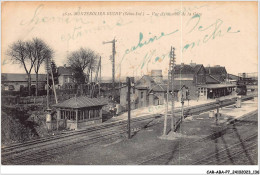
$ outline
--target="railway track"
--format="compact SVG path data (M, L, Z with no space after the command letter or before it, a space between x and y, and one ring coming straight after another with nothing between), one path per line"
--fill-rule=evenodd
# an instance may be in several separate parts
M217 131L205 137L195 140L175 149L175 150L167 151L159 155L155 156L143 161L138 163L138 165L162 165L169 161L170 157L172 157L172 155L173 151L176 153L181 150L194 147L195 144L200 143L204 141L212 141L211 137L217 139L220 134L221 136L223 132L228 129L228 126L225 126L223 127ZM241 117L241 118L230 121L229 120L229 124L232 124L242 122L252 117L258 113L258 109L254 111L249 113ZM246 144L246 141L257 138L257 133L253 133L255 134L249 136L248 138L244 139L237 143L231 146L230 148L238 146L240 144L245 142ZM205 161L206 163L210 163L209 161L207 162L208 159L215 156L217 154L212 154L212 155L205 157L202 159L194 163L195 164L199 164L204 165ZM245 150L238 149L236 153L235 151L234 154L238 154ZM232 131L228 133L230 135L235 133L236 132L232 130ZM221 154L222 153L228 149L229 148L224 148L226 149L221 150ZM223 156L223 160L226 160L227 157ZM256 145L245 145L248 146L253 147Z
M59 139L69 138L69 139L76 136L81 136L87 134L85 133L89 133L97 131L104 129L116 127L126 126L127 122L128 121L121 121L119 122L106 124L88 128L83 130L81 130L65 133L58 135L42 138L29 141L21 143L13 144L9 146L2 148L2 155L12 153L13 150L20 149L23 147L27 147L32 146L36 144L39 144L52 141L56 141ZM161 116L158 115L152 115L154 116L143 117L132 119L132 122L135 123L141 122L148 121L156 118Z
M245 152L246 151L250 149L253 148L257 147L257 143L247 143L253 139L256 140L258 136L258 134L257 132L252 135L231 146L228 147L220 150L219 151L218 153L214 153L195 162L193 165L211 165L222 164L222 163L227 161L228 160L232 160L232 157L234 157ZM241 149L241 144L243 143L246 147L246 150L242 148ZM217 155L219 160L220 159L222 161L216 161L215 158ZM225 153L228 151L230 151L231 156L228 154Z
M65 145L61 143L56 143L58 144L54 147L50 147L42 149L36 153L30 152L26 154L23 154L11 157L2 161L2 164L22 165L27 165L34 164L32 165L39 164L36 162L46 161L63 152L73 150L71 149L76 149L89 146L91 145L99 142L108 140L112 137L118 137L123 132L108 132L110 133L96 134L92 134L86 139L81 140L76 142L66 143Z
M61 148L73 146L74 147L78 145L79 147L86 146L86 142L88 142L87 145L88 145L112 138L113 137L117 137L125 133L126 129L127 121L125 120L109 123L105 123L94 127L90 127L86 129L71 132L44 138L28 141L23 143L13 144L9 146L2 148L2 164L20 164L29 162L34 161L35 157L38 161L41 157L46 158L53 155L60 153L59 149L62 150ZM205 104L192 107L185 108L184 113L186 116L188 115L200 113L209 110L214 109L218 106L215 101L211 103ZM134 124L132 128L136 127L138 129L142 128L141 124L147 122L149 123L153 120L162 116L156 115L152 115L135 118L130 121ZM220 106L226 106L234 103L234 100L225 100ZM174 112L179 116L182 110L179 109ZM37 155L45 155L39 157L35 156L35 151ZM33 157L33 159L28 159L28 157ZM43 148L49 146L50 147L45 149ZM75 140L75 143L70 141ZM85 137L88 139L81 139ZM66 144L63 142L70 142ZM252 98L251 96L246 98Z
M109 136L121 135L125 133L126 129L127 126L123 123L116 123L112 125L106 125L101 127L95 128L91 128L91 130L84 130L80 132L75 132L69 135L65 135L61 137L55 137L55 139L39 140L31 142L24 144L18 144L11 147L2 151L2 158L3 162L9 162L18 158L23 154L30 154L33 152L37 152L38 155L37 149L39 152L49 150L47 149L54 151L53 150L61 148L64 146L75 146L75 144L94 140L99 141L100 141L100 137L108 137L109 140L110 138ZM154 117L143 118L139 118L135 120L132 122L133 126L137 123L140 125L140 123L146 123L157 118L157 116L152 116ZM54 146L54 148L50 148L42 149L45 147L52 147L50 146ZM67 144L63 144L67 142L70 142Z

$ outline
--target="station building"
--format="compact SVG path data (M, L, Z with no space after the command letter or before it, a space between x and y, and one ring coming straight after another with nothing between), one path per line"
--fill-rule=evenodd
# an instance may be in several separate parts
M181 63L183 64L176 65L174 71L174 92L173 92L176 101L181 101L182 97L185 100L203 100L212 99L224 96L235 94L236 87L236 83L230 82L228 80L228 75L225 67L218 66L208 67L205 68L202 64L191 63L189 64L185 64ZM165 103L167 95L167 84L168 80L164 80L162 74L162 70L152 70L150 75L145 75L135 83L135 86L131 90L130 94L131 100L131 109L146 107L152 105L161 105ZM120 89L120 105L126 109L127 105L127 94L128 90L127 86L122 86ZM169 96L171 99L171 91Z

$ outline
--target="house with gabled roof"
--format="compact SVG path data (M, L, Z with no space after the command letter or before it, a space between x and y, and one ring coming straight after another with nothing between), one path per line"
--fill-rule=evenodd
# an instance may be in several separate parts
M73 72L71 67L67 67L66 64L63 66L58 67L58 76L59 74L58 81L59 82L58 87L60 89L71 89L75 88L75 84L73 76Z
M163 78L162 74L162 70L152 70L150 75L146 75L142 76L140 80L136 81L135 84L134 88L131 88L130 97L131 95L131 109L146 107L150 105L160 105L164 104L165 98L166 100L167 85ZM127 106L127 94L128 90L127 86L122 86L120 89L120 105L124 108L128 107Z
M206 84L206 71L203 65L194 63L186 64L183 63L175 66L174 75L174 89L178 94L178 99L179 101L181 97L183 94L181 93L184 93L184 98L195 99L205 99L206 94L204 89L198 89L198 85L202 85ZM185 90L186 92L181 91L181 89Z
M220 82L226 82L224 81L228 78L228 74L225 67L218 65L211 67L210 66L206 67L205 66L206 74L207 75L211 77Z

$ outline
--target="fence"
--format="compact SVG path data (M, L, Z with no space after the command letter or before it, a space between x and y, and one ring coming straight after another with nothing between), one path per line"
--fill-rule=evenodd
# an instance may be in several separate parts
M38 97L32 96L25 97L15 96L2 96L2 104L7 105L25 104L31 104L42 105L46 105L47 101L47 97L46 95L44 96L36 96ZM75 96L74 94L67 94L63 95L60 95L56 98L58 98L58 102L62 102L62 101L66 100ZM56 103L54 95L50 95L49 101L51 105Z

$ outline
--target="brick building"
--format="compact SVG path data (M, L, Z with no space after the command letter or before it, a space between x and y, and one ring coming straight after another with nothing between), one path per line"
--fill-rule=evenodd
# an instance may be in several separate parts
M185 100L206 100L209 98L217 98L223 96L229 95L234 93L236 86L237 85L228 81L228 75L225 67L218 66L210 67L205 68L202 64L190 63L192 64L185 64L181 63L183 64L176 65L174 71L174 90L175 100L180 101L182 97ZM139 80L135 84L134 91L131 87L131 109L145 107L151 105L162 105L166 101L167 93L167 80L163 80L162 70L152 70L150 75L145 75ZM126 85L120 88L120 105L125 109L127 105L127 94L128 90Z
M181 93L183 93L179 90L184 86L186 87L184 90L189 92L189 99L193 99L191 100L198 99L205 99L207 98L206 93L205 94L206 89L197 87L200 85L205 85L206 83L206 71L203 65L201 64L192 63L190 64L185 64L181 63L183 64L177 65L175 66L174 77L174 89L178 94L178 100L180 100ZM184 98L186 98L186 93L187 95L186 91L184 94Z

